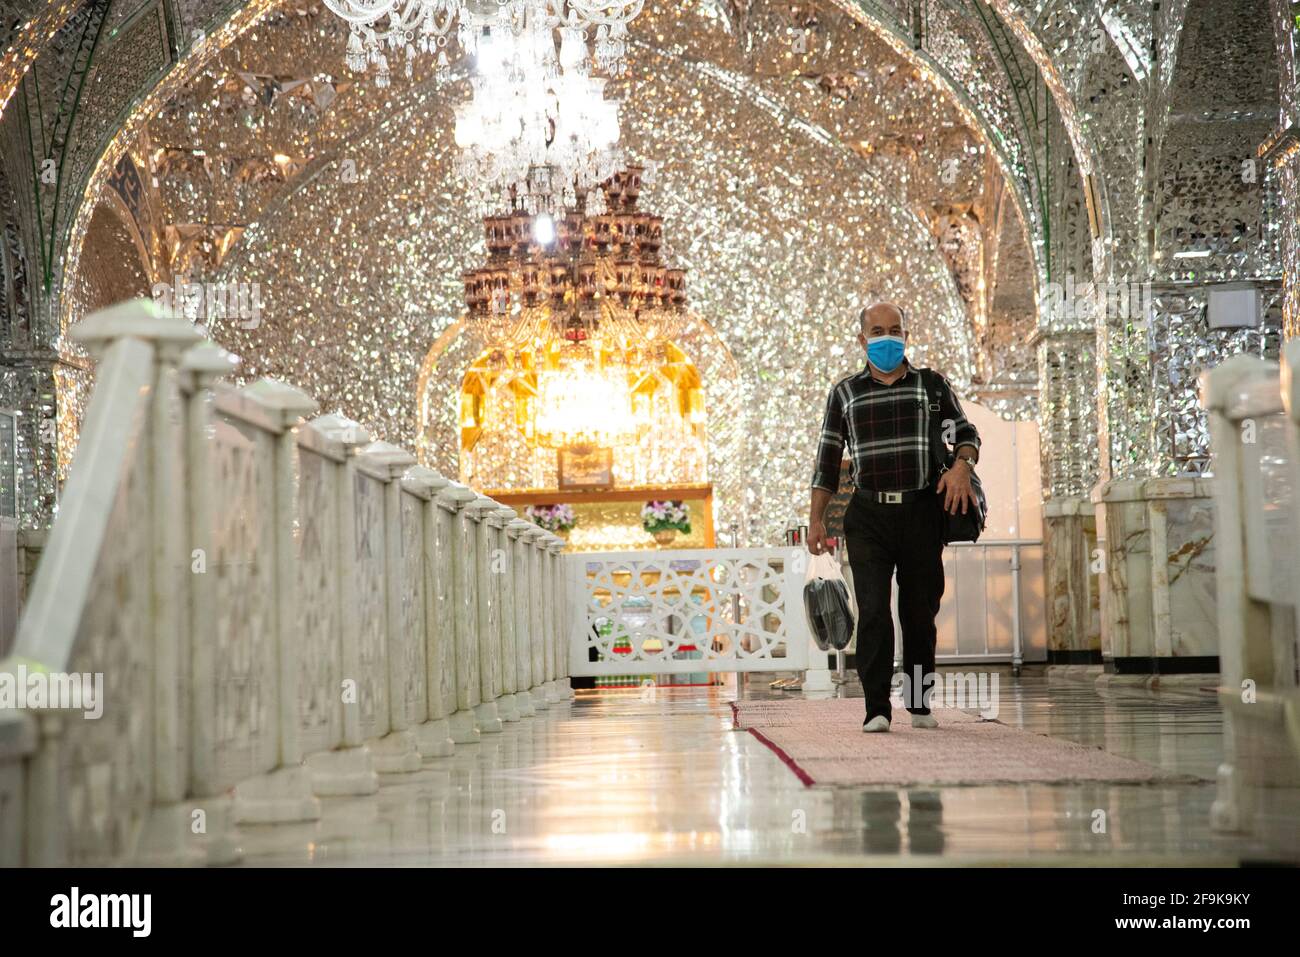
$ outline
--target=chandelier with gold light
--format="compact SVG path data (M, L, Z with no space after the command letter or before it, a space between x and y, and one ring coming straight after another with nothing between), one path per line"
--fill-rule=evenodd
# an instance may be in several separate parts
M325 0L325 5L351 26L346 58L349 69L355 72L373 71L377 86L387 87L390 75L389 56L405 56L407 76L411 75L414 61L421 55L436 55L439 69L449 68L448 50L454 37L461 50L472 57L478 54L483 41L522 31L530 22L560 34L562 43L572 48L580 45L585 57L589 40L596 67L609 76L619 76L626 70L627 25L640 14L645 0Z
M635 439L639 408L648 408L648 396L667 379L655 370L673 367L672 342L681 335L687 317L685 271L663 261L663 218L638 208L644 168L632 166L612 176L591 193L594 201L566 211L557 221L520 210L483 218L489 258L483 266L463 273L467 321L485 345L484 366L491 374L516 376L521 410L516 421L531 445L544 448L614 447ZM699 420L702 397L697 383L686 383L683 398L672 405L684 419Z
M572 209L556 221L545 215L531 216L523 210L483 218L489 260L481 267L463 273L468 320L488 349L506 352L536 345L539 338L552 337L577 344L598 339L624 355L659 345L678 334L686 314L685 270L667 266L662 260L663 218L637 208L644 168L632 166L607 179L594 194L590 209Z
M605 98L606 78L591 76L586 69L585 48L581 43L563 44L558 52L548 25L531 23L527 28L492 41L482 40L471 100L456 107L455 142L459 149L458 170L480 211L519 207L530 214L558 215L621 167L619 101Z
M604 96L607 78L625 73L627 24L640 13L644 0L325 0L328 7L352 25L346 57L349 69L359 72L374 70L377 86L387 87L390 76L389 53L405 51L408 78L419 53L437 53L437 77L452 75L447 51L454 24L461 49L471 58L471 99L456 109L455 140L459 150L458 169L479 211L519 207L530 213L557 216L620 167L618 101Z

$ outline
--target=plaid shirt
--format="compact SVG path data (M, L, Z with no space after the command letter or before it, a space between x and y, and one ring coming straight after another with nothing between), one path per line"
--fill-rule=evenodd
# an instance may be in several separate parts
M951 420L953 430L942 434L954 438L954 447L966 444L979 448L980 440L975 427L967 420L949 383L941 375L940 408L936 414L930 410L921 373L909 365L905 374L889 386L872 379L869 367L838 381L829 394L811 486L835 493L839 490L840 468L846 442L854 487L877 491L907 491L925 488L930 482L932 469L929 449L930 415L937 414L941 420Z

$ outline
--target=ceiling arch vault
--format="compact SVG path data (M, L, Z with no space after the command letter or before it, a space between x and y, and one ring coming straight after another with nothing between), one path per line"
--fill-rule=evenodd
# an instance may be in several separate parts
M821 388L766 385L762 372L777 360L823 371L856 363L851 333L853 304L887 294L912 304L918 351L972 395L1007 415L1034 415L1039 400L1043 294L1051 280L1140 273L1152 205L1139 154L1116 130L1169 90L1172 54L1148 63L1151 48L1176 50L1183 10L1100 0L652 0L633 30L633 69L613 92L624 101L625 142L633 159L658 162L661 175L646 196L665 217L671 251L691 272L693 305L750 375L755 396L802 406ZM66 0L58 13L34 3L0 62L0 135L8 148L37 130L60 174L52 196L7 148L3 171L13 185L16 253L28 257L34 334L70 365L64 375L84 387L81 359L60 333L86 313L87 240L100 207L112 201L154 285L182 276L258 284L265 307L260 326L213 331L246 360L244 375L277 374L331 396L385 437L408 442L415 432L414 383L427 346L457 318L457 274L482 248L450 167L450 108L465 92L464 82L438 83L423 64L382 91L343 68L346 27L317 0ZM68 90L69 112L36 95L36 81Z
M897 184L900 201L914 205L945 251L963 251L973 245L968 234L1005 207L1016 210L1021 224L1034 210L1016 176L995 176L984 211L971 201L984 193L992 155L1008 170L1006 137L990 138L987 124L977 131L983 113L969 108L967 94L908 64L895 47L879 42L880 27L840 12L830 3L813 18L817 39L803 49L794 42L810 21L790 12L790 4L748 4L743 36L725 14L728 4L705 2L660 5L643 16L641 34L682 59L744 77L757 91L768 87L795 117L836 113L822 128L865 157L864 174L874 165ZM327 11L314 4L262 2L242 6L142 102L103 157L87 195L93 196L132 142L156 123L156 114L215 68L242 74L240 58L299 76L328 74L344 94L330 111L339 113L350 96L373 107L372 90L357 89L341 66L342 30ZM1013 392L1032 392L1032 364L1001 354L989 339L987 305L974 302L973 290L992 287L989 278L971 276L971 262L949 264L964 293L973 331L986 334L975 355L984 368L955 368L958 379L1011 383ZM917 87L903 94L914 102L936 102L940 108L903 125L871 110L895 94L888 86ZM275 63L249 52L255 45L292 45L272 38L299 33L297 59ZM1019 268L1027 254L1032 266L1015 280L1036 287L1035 245L989 258ZM981 146L979 163L965 163L967 142L954 142L952 134L924 137L926 126L961 130ZM76 262L88 212L80 210L68 262ZM399 79L382 106L401 100L406 93ZM328 134L317 139L314 160L329 153ZM77 319L76 302L64 302L63 323ZM1005 336L1007 343L1025 342L1024 329ZM956 160L965 166L959 179L952 168ZM997 230L1005 239L1014 239L1013 230Z

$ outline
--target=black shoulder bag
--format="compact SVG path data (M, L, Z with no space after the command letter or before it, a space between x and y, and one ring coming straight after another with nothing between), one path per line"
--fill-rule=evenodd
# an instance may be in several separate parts
M927 398L929 414L929 448L934 481L954 464L954 453L948 451L942 435L942 383L938 374L927 368L918 370L921 375ZM985 528L987 512L987 500L979 478L972 470L971 484L976 502L963 513L952 514L941 508L943 519L943 540L945 545L957 542L976 542Z

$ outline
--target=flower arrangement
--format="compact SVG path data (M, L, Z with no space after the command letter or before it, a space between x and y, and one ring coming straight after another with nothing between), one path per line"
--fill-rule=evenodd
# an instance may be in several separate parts
M643 529L652 534L667 531L676 531L688 535L691 530L688 505L681 501L653 500L645 504L641 511Z
M525 517L547 531L557 534L567 534L576 524L576 519L572 506L565 504L553 505L530 505L525 507Z

